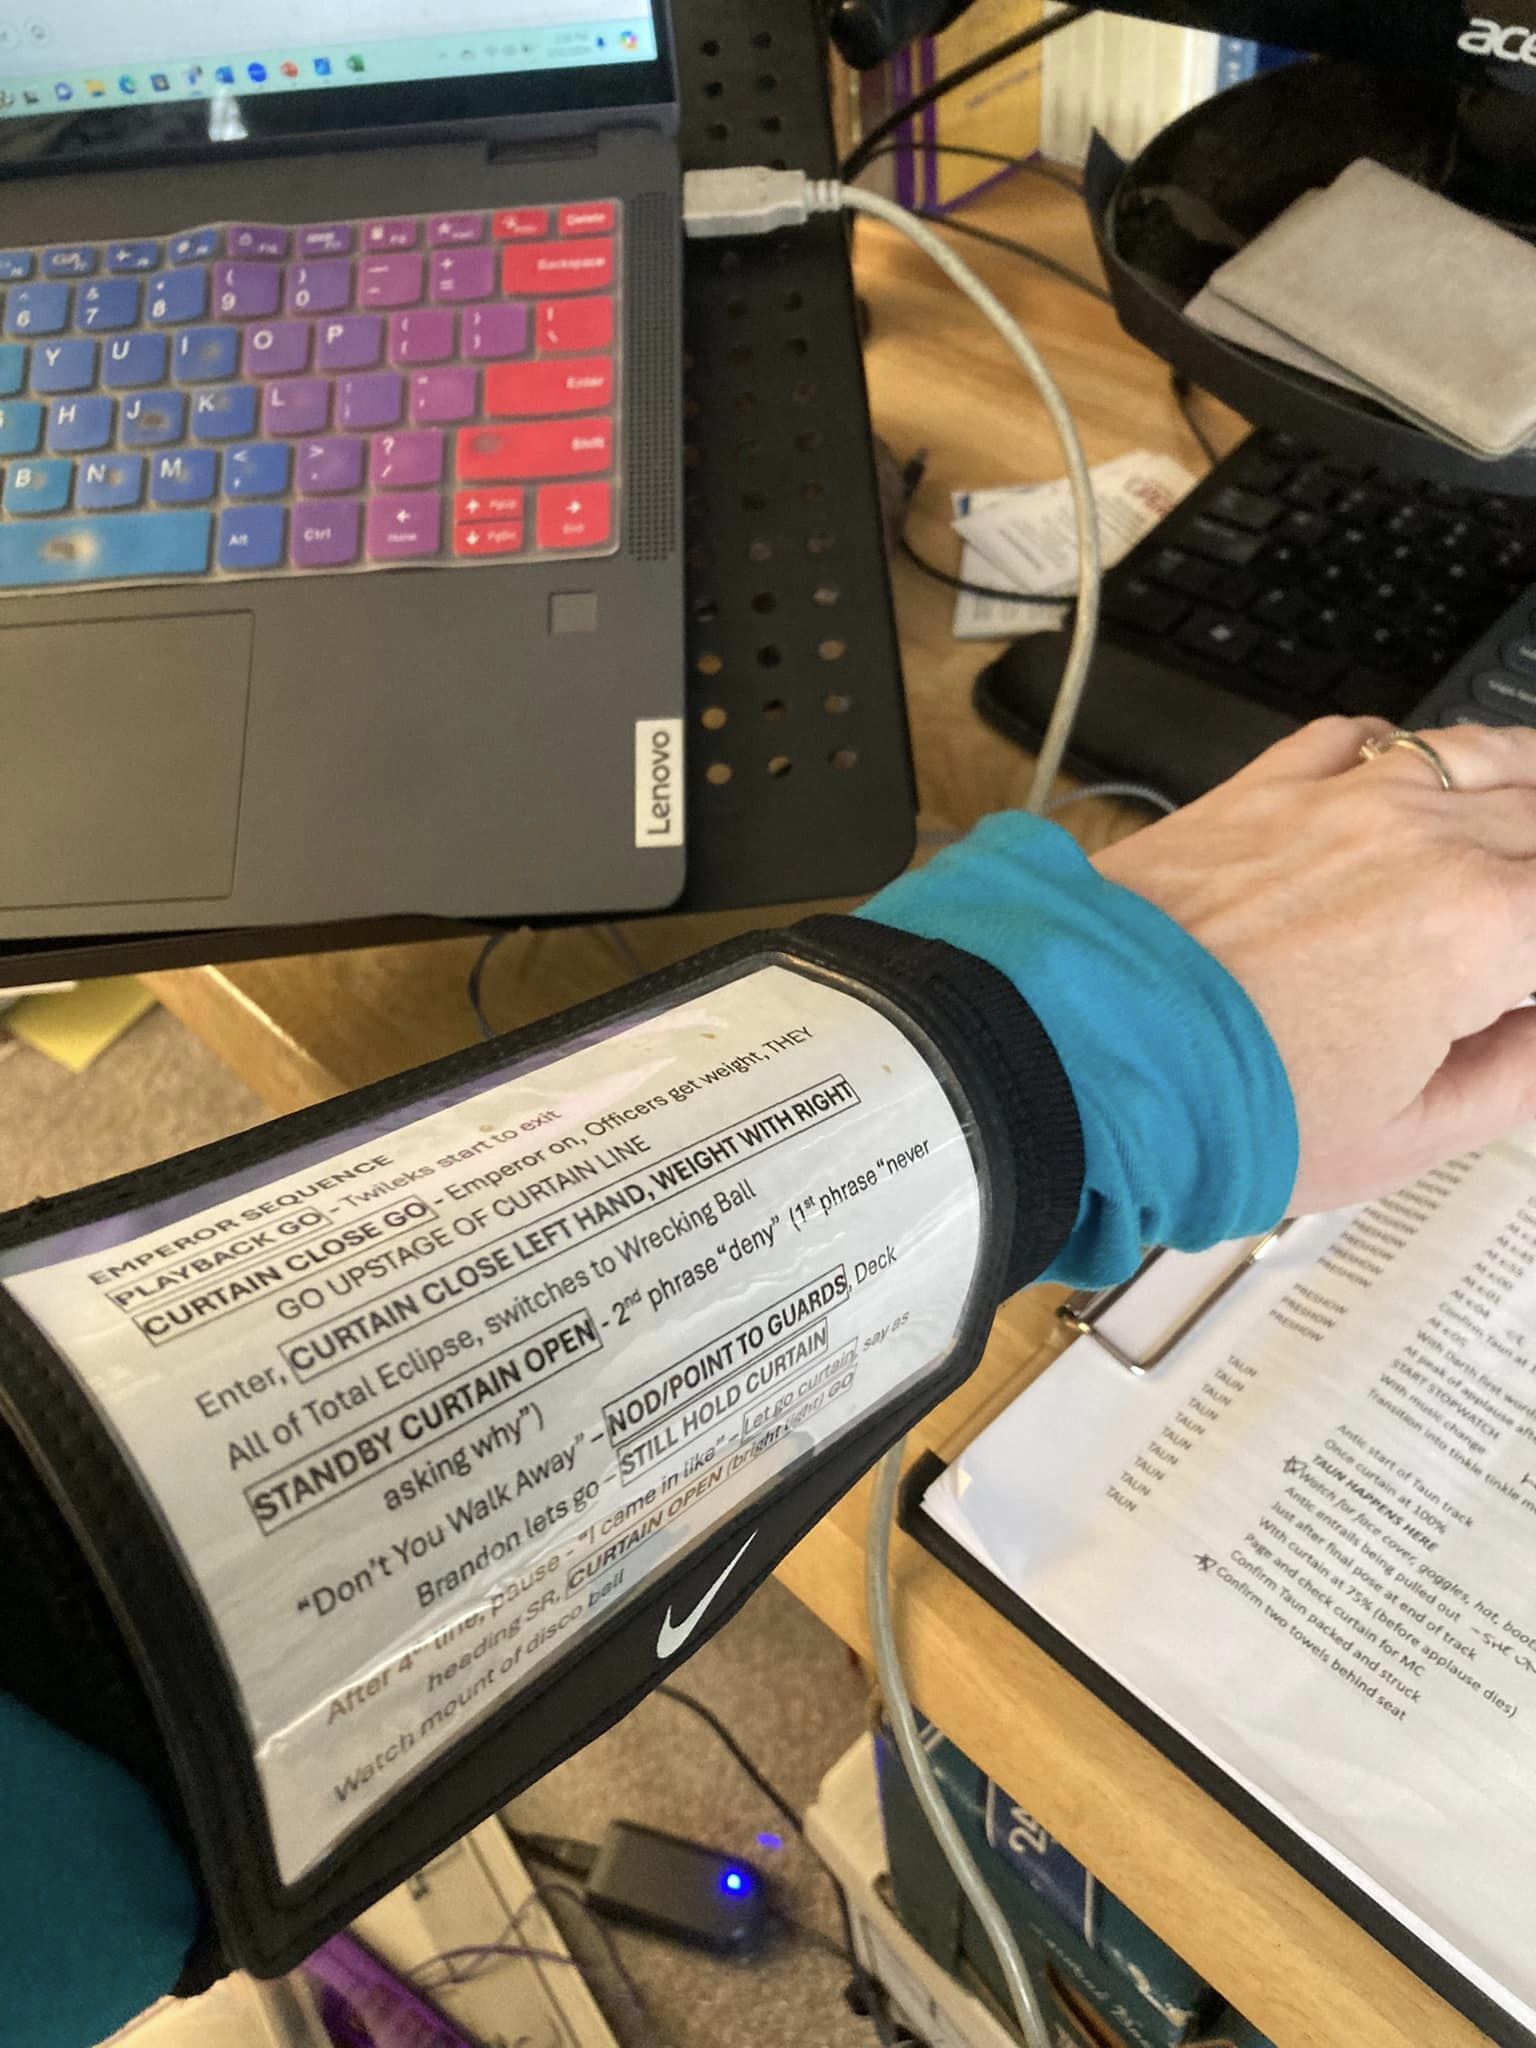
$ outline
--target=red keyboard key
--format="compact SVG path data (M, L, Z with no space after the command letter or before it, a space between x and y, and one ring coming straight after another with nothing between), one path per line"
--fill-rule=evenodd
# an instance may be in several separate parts
M521 520L504 522L458 524L454 533L454 554L462 558L502 556L521 552L525 542L525 529Z
M518 481L552 477L572 477L605 471L612 462L612 421L606 418L589 419L498 427L473 427L460 430L457 443L458 475L464 481Z
M497 212L493 219L493 234L497 241L537 241L548 235L548 212L542 208L518 208Z
M522 523L524 516L524 494L521 488L483 488L458 491L456 495L454 516L456 524L472 523L477 521Z
M529 417L594 410L612 403L613 366L611 357L600 356L565 361L497 363L485 371L485 410L492 418Z
M565 243L548 242L509 246L502 253L502 290L507 297L531 297L545 294L586 292L611 289L614 275L614 244L612 238L599 238L587 241Z
M611 489L607 482L574 487L549 487L538 494L536 525L537 544L541 549L560 550L602 546L609 540L611 529Z
M558 218L558 232L563 237L579 237L612 233L615 220L615 209L612 202L567 205L560 208Z
M606 349L612 346L614 330L614 303L612 297L602 296L540 303L537 316L537 344L541 353L572 354Z

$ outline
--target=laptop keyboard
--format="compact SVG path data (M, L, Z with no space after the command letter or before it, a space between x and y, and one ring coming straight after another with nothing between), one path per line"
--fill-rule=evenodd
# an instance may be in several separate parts
M622 207L613 200L294 226L239 224L192 229L165 237L0 252L0 591L339 573L601 555L618 546Z

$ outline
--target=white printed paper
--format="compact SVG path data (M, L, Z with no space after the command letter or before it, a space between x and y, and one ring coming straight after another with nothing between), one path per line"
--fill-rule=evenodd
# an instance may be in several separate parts
M952 1350L978 1259L983 1217L970 1143L942 1085L907 1037L868 1005L791 970L769 966L550 1061L385 1118L342 1148L247 1171L229 1184L6 1257L4 1284L71 1363L147 1482L222 1639L243 1700L283 1878L292 1882L432 1758L796 1463L867 1418ZM667 1615L658 1649L664 1658L692 1633L687 1617Z
M1067 607L1022 601L1001 595L985 596L978 592L1002 587L1003 578L975 545L967 541L962 548L959 573L961 580L977 587L957 594L952 627L953 638L969 640L993 640L1064 629L1067 617Z
M1004 1583L1528 2029L1536 2029L1536 1974L1525 1872L1536 1816L1536 1162L1525 1141L1453 1162L1379 1203L1296 1226L1210 1318L1147 1376L1135 1378L1090 1339L1080 1340L967 1449L926 1496L927 1509ZM1177 1320L1169 1287L1182 1266L1196 1300L1209 1286L1213 1255L1185 1262L1165 1254L1136 1331L1136 1289L1117 1309L1116 1340L1137 1355Z
M964 580L1040 596L1072 596L1079 572L1076 521L1070 480L1063 478L1047 484L955 494L953 526L975 560L960 571ZM1091 469L1099 525L1101 561L1106 570L1116 565L1189 492L1195 480L1184 466L1168 457L1137 450ZM1036 606L1002 606L998 600L974 599L963 592L958 596L953 627L956 638L1007 637L1058 629L1064 615ZM984 618L994 626L990 634L979 630Z

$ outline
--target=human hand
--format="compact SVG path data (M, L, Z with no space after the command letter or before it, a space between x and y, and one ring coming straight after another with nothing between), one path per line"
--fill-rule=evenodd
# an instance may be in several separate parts
M1343 1206L1405 1183L1448 1156L1486 1144L1536 1113L1536 1009L1518 1008L1536 988L1536 730L1464 727L1427 733L1456 787L1445 793L1428 761L1404 746L1361 763L1361 743L1392 729L1378 719L1331 717L1302 728L1208 795L1094 857L1099 872L1160 907L1217 958L1247 991L1271 1033L1291 1083L1299 1126L1300 1166L1290 1205L1296 1214Z

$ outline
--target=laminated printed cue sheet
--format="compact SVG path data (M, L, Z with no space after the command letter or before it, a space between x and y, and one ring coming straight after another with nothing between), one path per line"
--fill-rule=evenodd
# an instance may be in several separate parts
M745 941L610 1002L0 1226L0 1408L66 1515L132 1650L168 1750L227 1956L257 1970L282 1969L380 1891L616 1717L714 1629L875 1455L975 1363L996 1297L996 1212L1013 1188L980 1134L975 1090L918 1024L780 941Z

